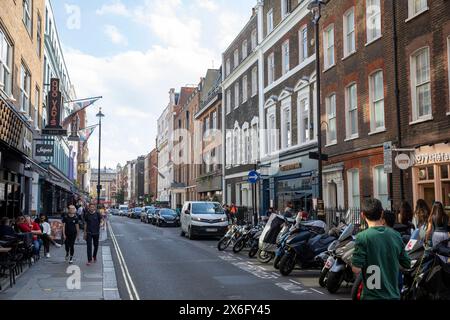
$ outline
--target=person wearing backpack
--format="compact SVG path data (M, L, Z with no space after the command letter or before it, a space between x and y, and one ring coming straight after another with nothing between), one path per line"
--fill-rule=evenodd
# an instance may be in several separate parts
M100 232L100 228L103 224L103 218L101 214L97 210L95 204L90 204L88 211L84 215L84 239L87 243L87 257L88 259L87 266L90 266L92 262L96 263L97 259L97 255L99 243ZM94 250L92 253L92 244L94 246Z

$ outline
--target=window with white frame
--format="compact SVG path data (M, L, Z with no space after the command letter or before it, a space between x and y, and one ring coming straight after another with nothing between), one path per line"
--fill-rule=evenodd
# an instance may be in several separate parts
M367 41L368 43L380 37L381 35L381 13L380 0L366 0L366 21Z
M243 127L242 134L243 144L243 148L242 153L243 151L242 159L242 163L245 164L249 163L249 155L250 155L249 151L250 143L249 139L249 135L248 124L247 127Z
M346 88L345 93L345 103L347 116L346 117L346 134L347 138L354 138L358 136L358 118L357 95L357 86L354 82Z
M20 83L20 103L21 111L22 111L29 114L30 112L30 92L31 78L30 73L27 68L23 65L21 66Z
M330 25L324 32L324 37L323 35L324 43L324 64L325 68L329 68L335 64L334 35L334 25Z
M226 92L226 112L228 115L231 111L231 99L232 101L231 95L231 91L229 88Z
M226 195L227 203L230 204L232 203L232 186L231 184L227 184Z
M273 14L273 9L271 9L267 14L267 34L271 33L272 32L274 27Z
M235 109L239 107L240 101L239 83L240 82L236 82L234 86L234 97L235 99L234 103L234 107Z
M257 123L253 123L252 125L251 134L251 140L252 142L250 148L251 149L252 161L255 162L258 160L259 152L259 134L258 125Z
M42 47L42 20L40 15L38 13L37 18L37 35L36 48L38 57L41 57Z
M386 172L385 174L384 166L378 166L374 168L373 173L374 193L374 197L380 200L382 204L384 209L390 208L389 202L388 183L388 178Z
M370 75L369 80L369 88L370 110L371 119L370 123L372 132L386 129L385 128L385 124L384 101L384 87L383 72L380 70Z
M229 57L226 61L226 76L228 76L231 72L231 63Z
M327 144L332 144L337 142L336 121L336 96L337 95L333 94L326 98L327 124L328 122L327 137Z
M234 131L233 140L233 165L238 165L239 163L239 154L241 149L240 142L240 132L239 128L235 128Z
M246 102L248 98L248 78L246 74L244 77L243 75L242 86L242 96L243 94L242 101L245 102Z
M310 119L309 100L308 98L304 96L305 97L299 97L298 104L299 126L299 142L300 144L308 142L310 139Z
M255 50L255 49L257 45L257 31L258 30L254 29L251 34L251 49L252 51Z
M299 30L299 61L302 62L306 59L308 58L308 42L307 27L305 26Z
M356 169L347 171L348 183L348 200L349 208L360 208L360 195L359 170Z
M231 131L230 131L227 132L226 141L226 151L225 149L226 157L226 164L227 166L231 166L233 157L232 137Z
M425 47L415 52L411 57L411 81L412 103L412 111L413 121L430 118L432 114L431 97L430 61L429 48Z
M12 47L5 34L1 28L0 30L0 90L3 90L9 97L12 93Z
M32 29L32 0L23 0L23 21L29 34L31 35Z
M282 73L283 75L287 73L288 72L290 67L289 56L289 40L286 40L282 45Z
M258 78L257 67L254 67L252 70L252 93L252 97L256 95L258 91Z
M36 129L40 128L39 127L39 108L40 92L40 88L36 86L35 89L35 102L34 109L35 107L34 114L34 124Z
M408 8L409 18L411 18L427 10L428 8L427 0L408 0Z
M288 148L292 146L292 128L291 107L291 99L289 98L285 99L282 103L281 119L282 129L282 147L284 148Z
M345 57L356 51L355 44L355 25L354 12L354 8L349 9L344 15L343 19L344 39L344 57Z
M290 0L281 0L282 17L283 18L285 18L290 12Z
M216 130L217 128L218 130L217 112L215 110L212 114L212 129Z
M267 62L268 60L268 85L272 84L274 82L275 76L275 68L274 53L271 53L268 57Z
M268 148L267 149L268 153L270 154L276 151L277 149L277 138L276 115L276 111L274 107L271 107L267 112L267 132L268 136L267 143Z
M238 67L239 63L239 51L237 48L234 52L234 69Z
M242 60L246 59L248 55L248 44L247 40L244 40L242 44Z

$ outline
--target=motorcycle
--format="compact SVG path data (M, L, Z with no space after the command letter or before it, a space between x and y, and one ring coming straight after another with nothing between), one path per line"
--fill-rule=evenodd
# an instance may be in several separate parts
M336 293L343 282L352 283L356 280L351 266L351 259L354 251L355 241L353 234L354 228L354 224L349 224L344 230L336 242L332 243L328 249L329 256L321 272L321 275L319 279L319 284L327 289L331 293Z
M234 224L230 226L229 227L227 232L219 241L217 247L219 251L223 251L226 250L232 243L234 247L234 245L239 237L240 237L243 231L243 227Z
M269 220L264 229L259 239L259 244L257 254L258 261L262 263L268 263L275 257L275 253L277 248L277 243L279 243L286 233L288 233L291 226L295 220L291 218L287 218L281 215L275 213L270 216Z
M322 221L314 221L315 226L309 226L310 235L306 234L302 237L291 236L291 239L288 239L286 245L286 250L280 261L279 269L281 274L284 276L288 276L294 269L297 264L303 269L306 268L322 268L323 266L317 256L326 251L332 241L336 240L336 237L325 234L326 224Z
M238 253L247 247L250 247L251 241L251 239L255 236L258 231L262 230L261 226L259 225L252 227L249 225L244 228L242 235L236 240L236 242L233 247L233 251L234 253Z

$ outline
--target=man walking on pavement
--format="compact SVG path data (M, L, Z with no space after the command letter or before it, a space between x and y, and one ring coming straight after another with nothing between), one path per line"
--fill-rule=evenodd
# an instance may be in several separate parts
M104 223L102 215L96 210L96 206L90 203L88 211L84 216L84 239L87 243L87 256L88 260L87 265L90 266L93 260L94 264L97 260L97 255L99 243L100 232L100 228ZM92 254L92 244L94 247L94 251Z

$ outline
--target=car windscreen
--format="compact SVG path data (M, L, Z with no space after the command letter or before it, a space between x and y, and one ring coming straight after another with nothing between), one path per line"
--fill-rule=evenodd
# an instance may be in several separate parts
M136 208L133 210L137 213L138 213L142 212L142 208Z
M161 210L160 213L161 216L175 216L178 214L175 211L171 210Z
M224 212L220 204L216 203L193 203L192 206L192 213L197 214L224 214Z

